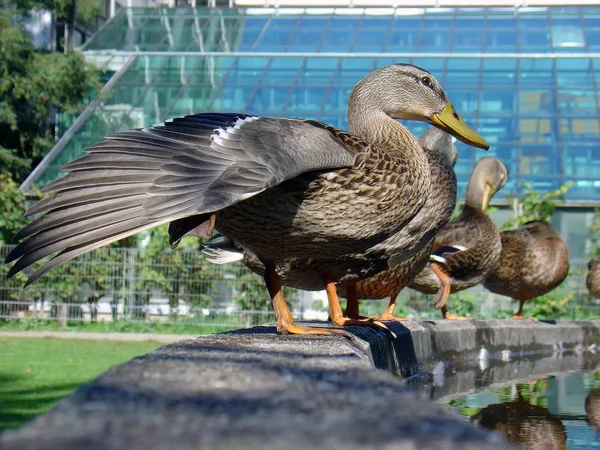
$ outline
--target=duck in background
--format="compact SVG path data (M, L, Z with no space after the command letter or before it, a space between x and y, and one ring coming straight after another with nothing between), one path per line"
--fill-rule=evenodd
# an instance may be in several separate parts
M471 174L467 188L464 207L458 217L447 224L437 235L434 242L429 264L414 278L408 287L429 294L435 294L434 302L435 308L440 308L445 319L458 320L466 318L448 313L446 304L450 293L458 292L476 285L483 281L494 266L501 253L500 233L497 227L487 214L486 210L493 195L504 186L508 178L508 170L500 160L494 157L484 157L477 162Z
M596 256L588 262L588 273L586 277L586 286L590 294L595 298L600 298L600 256Z
M512 319L523 319L523 308L525 302L550 292L561 284L569 273L568 249L559 232L548 222L537 220L526 223L515 230L504 231L500 233L502 249L501 254L494 268L489 274L484 281L485 288L494 293L507 296L520 302L519 309Z

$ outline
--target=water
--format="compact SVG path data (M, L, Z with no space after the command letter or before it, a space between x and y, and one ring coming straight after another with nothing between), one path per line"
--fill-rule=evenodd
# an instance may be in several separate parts
M471 394L449 401L448 406L466 417L474 423L502 433L509 441L519 444L526 449L600 449L600 372L593 373L580 373L552 376L509 385L504 387Z

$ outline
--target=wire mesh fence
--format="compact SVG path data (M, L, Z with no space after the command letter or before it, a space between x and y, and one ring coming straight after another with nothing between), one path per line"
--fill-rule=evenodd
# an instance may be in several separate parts
M23 285L36 268L30 268L10 279L6 277L8 265L0 264L0 318L7 320L27 318L57 320L61 325L71 321L93 322L127 320L131 322L160 323L179 323L220 328L239 328L270 322L274 319L268 295L261 277L252 273L240 263L214 265L205 260L200 251L188 249L170 249L150 254L135 248L102 248L88 253L55 268L25 289ZM525 312L550 319L583 319L600 317L600 302L590 297L585 287L585 266L583 261L571 261L571 274L558 289L527 306ZM516 311L516 305L506 298L492 294L479 286L451 296L447 306L454 313L479 318L508 318ZM309 293L287 288L284 293L296 318L302 320L327 320L325 293ZM423 319L440 318L440 313L431 307L431 298L405 288L397 302L397 315ZM361 302L361 314L379 314L384 310L387 300ZM0 246L0 261L4 259L14 246Z

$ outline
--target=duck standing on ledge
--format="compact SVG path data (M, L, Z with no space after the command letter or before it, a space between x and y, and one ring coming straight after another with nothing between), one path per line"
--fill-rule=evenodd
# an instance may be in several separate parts
M43 213L20 231L15 238L22 241L8 256L6 262L16 261L9 271L9 277L49 255L60 252L31 275L28 284L55 266L86 252L159 225L169 223L170 240L174 246L190 231L209 236L214 229L257 254L265 267L264 278L273 302L278 330L283 333L306 334L347 334L344 330L316 328L296 325L281 293L281 280L275 269L278 260L291 257L309 258L314 257L333 258L352 252L363 251L387 238L408 223L421 209L429 190L429 168L425 154L416 139L396 118L426 121L472 145L487 149L487 143L464 123L433 76L425 71L412 65L396 64L376 70L361 80L350 94L348 116L351 134L314 121L249 116L242 114L201 114L173 120L156 127L126 131L86 149L87 154L63 167L68 174L46 186L46 190L56 192L29 209L28 215ZM344 318L336 296L329 296L330 317L336 325L372 325L371 321ZM323 284L331 292L332 280L323 280Z
M586 277L586 286L589 292L592 296L596 298L600 298L600 256L596 256L588 262L588 273Z
M434 301L436 307L442 309L442 314L445 319L459 320L465 318L449 314L446 305L449 294L463 290L482 282L494 266L501 252L500 235L497 227L485 212L493 195L504 186L508 178L508 171L505 165L495 157L484 157L477 162L470 177L465 199L465 204L459 216L444 227L436 237L429 263L413 280L410 287L424 293L436 294Z
M520 302L519 310L512 319L523 319L523 308L526 301L548 293L560 285L568 274L569 268L568 249L559 232L548 222L538 220L529 222L514 230L500 232L502 252L494 268L484 281L485 288L494 293L507 296Z
M419 140L427 155L431 179L430 192L421 210L405 227L384 241L360 253L354 253L331 259L314 259L290 258L279 261L276 269L282 280L283 285L300 289L312 291L323 289L323 280L330 279L336 283L337 294L349 298L345 316L359 320L358 298L378 298L391 297L390 306L387 312L378 319L385 320L394 320L392 313L399 283L407 283L427 264L434 236L450 219L456 200L456 177L452 168L457 158L457 152L450 135L436 128L430 128L423 133ZM255 273L262 274L265 268L255 253L221 235L204 244L204 251L209 261L219 264L240 260ZM395 280L387 280L395 274Z

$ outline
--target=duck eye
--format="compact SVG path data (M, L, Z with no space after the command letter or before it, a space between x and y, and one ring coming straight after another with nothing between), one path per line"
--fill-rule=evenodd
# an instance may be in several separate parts
M430 86L431 84L431 79L429 77L425 76L421 78L421 83L426 86Z

